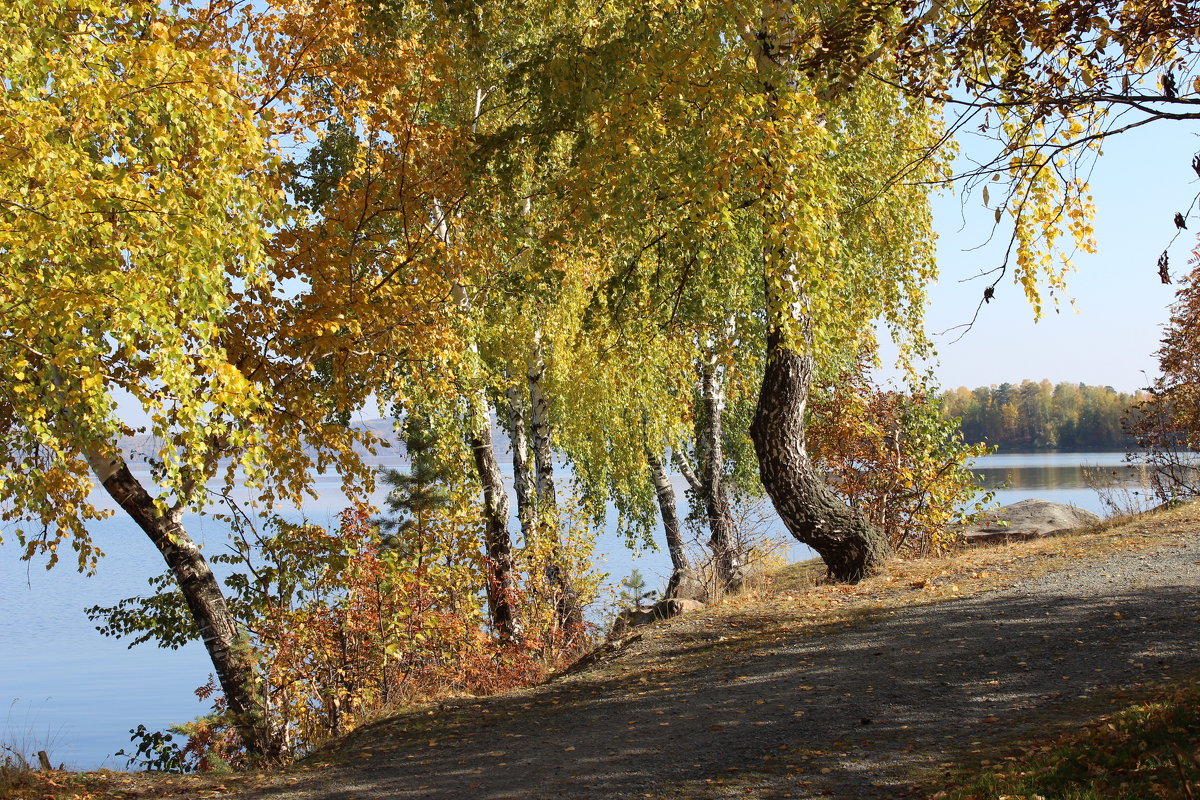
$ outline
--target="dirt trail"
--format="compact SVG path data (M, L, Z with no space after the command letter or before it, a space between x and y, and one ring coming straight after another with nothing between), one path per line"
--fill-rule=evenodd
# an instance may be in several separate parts
M281 775L244 797L259 800L307 800L319 798L717 798L898 797L912 792L913 775L1041 726L1088 717L1086 698L1103 691L1200 670L1200 650L1195 645L1200 606L1200 535L1178 532L1151 549L1073 561L1068 568L972 597L892 610L865 608L853 622L825 625L783 623L760 607L736 613L714 611L646 630L616 658L590 671L521 693L453 702L367 726L300 769Z

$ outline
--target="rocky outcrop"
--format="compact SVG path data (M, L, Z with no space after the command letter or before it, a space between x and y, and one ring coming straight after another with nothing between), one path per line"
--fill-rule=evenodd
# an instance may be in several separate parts
M697 571L692 569L677 570L671 577L664 593L665 598L695 601L703 604L709 602L710 598L709 586L703 575Z
M1102 520L1099 516L1089 511L1072 506L1039 499L1029 499L1002 507L983 516L978 522L962 527L961 532L968 546L991 545L1051 536L1096 524Z
M673 598L669 598L660 601L649 607L639 607L627 609L619 613L610 632L610 637L622 636L632 628L667 619L704 608L705 604L694 600Z

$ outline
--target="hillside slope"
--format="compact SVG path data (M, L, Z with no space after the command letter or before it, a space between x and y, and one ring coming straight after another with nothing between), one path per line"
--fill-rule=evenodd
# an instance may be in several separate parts
M635 633L586 669L534 689L487 698L465 698L422 707L364 727L289 771L273 775L198 779L191 795L283 800L398 798L853 798L923 796L939 787L944 771L993 755L1019 739L1069 728L1114 708L1117 690L1200 674L1200 649L1195 647L1196 620L1200 617L1200 507L1186 507L1144 517L1104 532L972 551L949 558L898 563L888 575L854 587L812 585L812 567L793 566L758 597L744 598Z
M305 766L252 793L257 798L334 798L747 797L894 797L905 793L921 774L1024 732L1091 716L1096 694L1200 668L1200 652L1194 647L1200 553L1193 508L1148 517L1106 533L1031 543L899 566L890 576L851 588L795 586L784 575L768 594L645 630L615 656L592 669L526 692L440 704L367 726Z

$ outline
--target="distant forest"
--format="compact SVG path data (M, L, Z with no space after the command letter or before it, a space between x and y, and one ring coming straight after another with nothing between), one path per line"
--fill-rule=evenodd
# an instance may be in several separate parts
M959 419L964 440L971 443L982 442L1007 450L1096 448L1127 449L1135 443L1124 431L1122 421L1134 404L1145 398L1145 393L1128 394L1116 392L1113 388L1071 383L1052 384L1047 380L1036 382L1027 380L1018 385L1008 383L971 390L964 387L944 392L942 396L943 412L949 417Z

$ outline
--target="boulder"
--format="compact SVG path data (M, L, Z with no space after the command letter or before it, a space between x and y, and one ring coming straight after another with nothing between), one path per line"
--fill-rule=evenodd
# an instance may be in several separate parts
M671 577L664 593L665 598L695 601L702 603L706 603L710 600L708 584L703 575L697 571L688 569L675 572Z
M625 609L618 614L609 637L621 636L632 628L667 619L704 608L705 604L695 600L674 598L669 598L659 601L652 606Z
M975 546L1006 543L1050 536L1093 525L1101 521L1099 516L1089 511L1072 506L1039 499L1028 499L1003 507L984 515L978 522L962 527L961 532L968 546Z
M700 610L705 607L705 603L696 600L680 598L669 598L655 603L654 610L658 619L666 619Z

